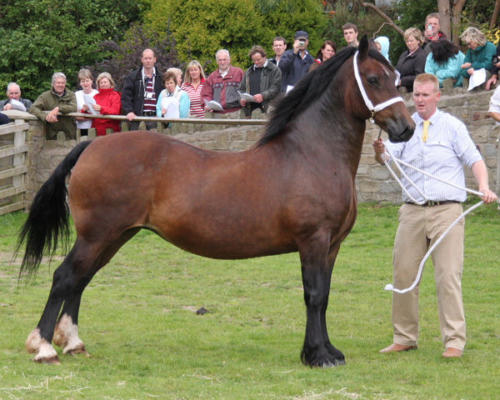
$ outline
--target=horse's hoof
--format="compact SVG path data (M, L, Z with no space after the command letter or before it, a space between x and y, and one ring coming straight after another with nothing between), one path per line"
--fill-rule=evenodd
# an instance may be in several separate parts
M32 360L38 363L50 365L59 365L61 364L58 356L56 354L55 356L46 358L44 357L38 358L36 357Z
M90 357L90 354L86 351L85 347L82 342L82 344L75 348L71 349L64 349L63 353L66 354L68 354L74 356L80 354L86 355L84 356L86 357Z

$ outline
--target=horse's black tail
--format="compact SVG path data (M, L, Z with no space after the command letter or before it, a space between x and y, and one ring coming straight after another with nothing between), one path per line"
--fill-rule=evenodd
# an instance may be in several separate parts
M57 167L49 178L42 186L37 193L30 208L28 217L19 235L16 254L24 242L26 242L26 248L19 274L36 272L41 262L44 251L46 248L51 256L55 251L60 237L66 245L69 237L69 226L68 222L69 210L66 200L67 191L66 184L66 177L77 162L81 154L91 142L87 141L77 144Z

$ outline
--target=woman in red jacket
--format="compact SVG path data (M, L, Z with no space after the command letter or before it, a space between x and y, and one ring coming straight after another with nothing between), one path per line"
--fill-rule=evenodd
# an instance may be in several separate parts
M96 104L93 108L103 115L120 115L121 105L121 94L114 89L115 83L113 79L109 73L105 72L98 75L97 80L96 80L98 92L94 97ZM115 132L120 132L120 120L100 119L93 119L93 126L96 130L96 136L105 136L107 129L111 129Z

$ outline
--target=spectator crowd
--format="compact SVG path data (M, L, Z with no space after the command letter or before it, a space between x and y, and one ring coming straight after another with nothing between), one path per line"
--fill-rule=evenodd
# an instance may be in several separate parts
M272 109L273 100L291 90L304 75L335 55L338 47L332 40L325 40L314 58L309 51L309 33L300 29L295 34L290 47L285 38L277 35L272 42L273 57L268 58L265 48L258 45L252 47L249 52L251 66L245 71L231 64L230 52L226 49L219 49L215 55L217 69L207 76L198 60L189 61L184 72L178 68L170 68L163 73L157 64L156 55L152 49L145 49L142 54L140 66L125 77L121 92L116 90L113 77L108 72L100 73L95 82L90 70L82 69L78 74L79 90L73 92L67 86L67 77L61 72L54 73L50 89L40 95L32 104L30 100L21 97L21 88L13 81L7 85L7 99L0 102L0 111L13 109L30 112L47 123L46 139L55 139L58 131L63 131L68 138L74 138L78 128L82 136L87 135L90 128L95 128L97 136L120 131L120 121L111 119L78 117L73 120L58 115L75 112L104 115L125 115L131 131L139 128L137 117L180 118L204 118L207 113L238 113L244 118L251 118L255 110L265 114ZM465 54L441 32L439 13L432 13L426 17L423 31L415 27L408 28L403 34L407 48L399 57L395 66L400 76L400 88L411 93L415 77L425 72L437 77L440 87L468 87L472 83L490 91L496 86L500 65L500 44L496 47L478 28L468 27L460 37L467 49ZM358 26L348 22L342 27L345 45L358 47ZM385 36L377 36L370 43L389 61L390 40ZM146 130L157 128L157 120L146 122ZM9 118L0 112L0 123L9 123Z

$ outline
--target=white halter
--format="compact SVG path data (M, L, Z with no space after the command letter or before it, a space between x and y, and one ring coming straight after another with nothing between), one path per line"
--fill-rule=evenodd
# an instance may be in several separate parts
M358 57L359 51L356 51L353 61L354 73L355 78L364 101L366 106L371 113L371 117L370 119L373 124L373 118L375 113L380 111L388 107L397 102L405 102L401 96L394 97L375 106L368 97L363 85L359 72L358 61Z

